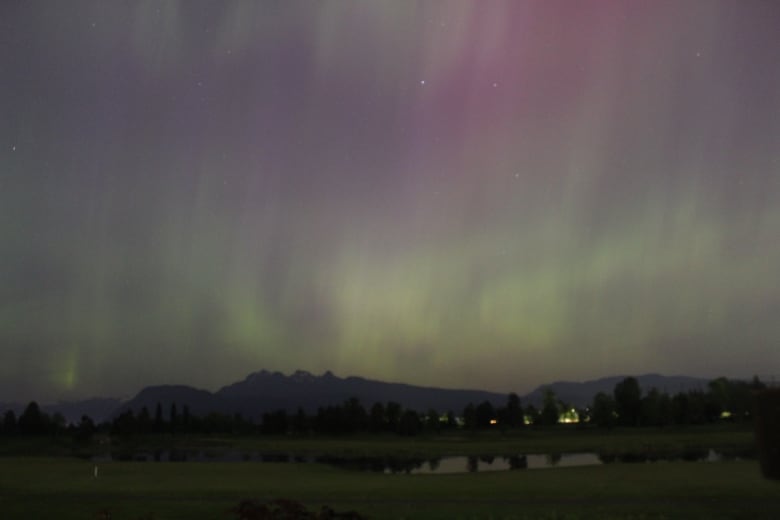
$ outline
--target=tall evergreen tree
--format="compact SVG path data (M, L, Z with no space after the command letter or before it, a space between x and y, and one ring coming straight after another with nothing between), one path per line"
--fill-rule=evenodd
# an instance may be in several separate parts
M640 421L641 411L641 391L637 379L633 377L627 377L617 384L614 389L614 395L618 417L619 424L627 426L638 426Z
M28 405L18 420L18 429L20 433L27 435L37 435L45 433L45 418L36 401L31 401Z

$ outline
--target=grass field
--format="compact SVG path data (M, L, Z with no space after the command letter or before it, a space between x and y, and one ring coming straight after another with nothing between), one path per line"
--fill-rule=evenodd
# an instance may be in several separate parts
M6 456L10 453L47 453L34 442L4 443L0 460L0 519L95 519L100 510L110 510L112 520L160 519L234 519L228 511L243 499L271 500L279 498L296 499L315 511L325 504L339 511L354 510L373 518L516 518L635 518L780 518L780 482L763 480L756 461L717 462L664 462L446 475L391 475L356 472L318 464L101 462L98 479L93 476L94 463L70 457L32 456ZM753 447L752 432L737 428L688 429L666 431L632 430L605 432L597 430L527 431L508 436L492 432L479 435L453 435L407 439L395 437L311 438L136 438L130 444L181 448L201 446L222 447L265 453L279 452L357 456L388 455L402 456L489 455L591 451L604 452L672 452L694 446L740 451Z
M163 519L230 519L229 509L245 498L265 500L284 498L299 500L315 510L326 504L340 511L353 509L372 518L776 518L780 518L780 483L762 479L756 462L620 464L589 467L433 476L366 474L314 464L191 463L102 463L98 478L93 478L93 466L90 462L59 458L0 458L0 517L7 519L92 519L102 509L109 509L113 520L146 518Z

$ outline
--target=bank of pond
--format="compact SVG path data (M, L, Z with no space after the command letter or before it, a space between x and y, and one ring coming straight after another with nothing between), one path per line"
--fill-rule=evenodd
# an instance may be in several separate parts
M690 446L678 451L609 452L535 453L509 454L500 456L490 455L457 455L430 457L400 456L351 456L327 454L320 455L287 453L262 453L240 450L166 449L130 451L117 450L89 457L96 465L120 461L129 461L153 463L216 462L273 463L313 463L324 464L357 471L391 474L451 474L496 471L531 470L561 467L591 466L607 464L646 463L661 463L679 461L710 463L739 460L754 459L756 455L753 449L715 449L697 446Z

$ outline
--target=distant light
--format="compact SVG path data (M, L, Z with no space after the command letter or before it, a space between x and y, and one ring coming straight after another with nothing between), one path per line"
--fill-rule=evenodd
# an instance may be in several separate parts
M425 83L425 80L420 80L420 84L423 85L425 85L426 81Z
M732 415L733 414L729 411L724 411L720 414L720 418L725 419L730 418Z
M496 420L498 419L490 419L490 425L496 425L498 421Z
M580 418L578 412L573 408L560 414L558 420L559 423L569 424L580 423Z

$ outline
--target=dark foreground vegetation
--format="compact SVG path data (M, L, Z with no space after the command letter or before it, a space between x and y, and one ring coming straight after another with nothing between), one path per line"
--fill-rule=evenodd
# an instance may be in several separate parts
M354 511L338 512L327 506L322 506L319 512L310 511L298 501L286 499L276 499L265 503L255 500L242 500L236 508L232 510L238 520L324 520L364 520L365 517Z

